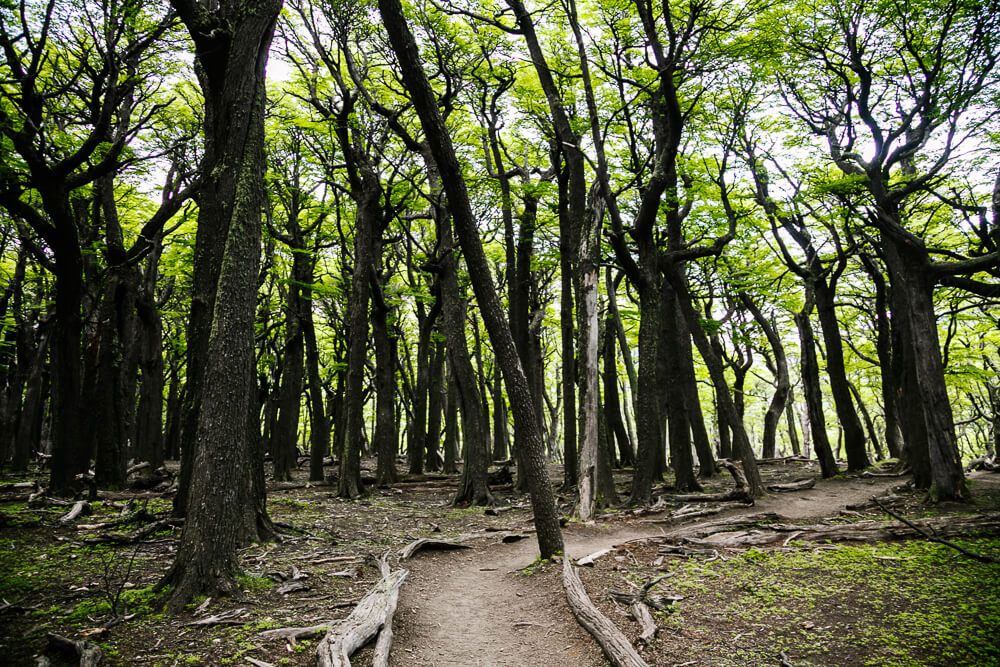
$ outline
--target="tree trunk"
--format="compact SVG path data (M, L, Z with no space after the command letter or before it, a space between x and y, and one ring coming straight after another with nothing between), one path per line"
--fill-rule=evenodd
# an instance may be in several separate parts
M300 293L301 287L293 269L293 275L287 286L284 353L282 357L280 386L277 407L278 412L276 425L270 441L270 451L273 462L273 476L276 481L290 481L292 470L296 467L298 451L298 437L304 370L304 340L300 319L300 310L303 306Z
M393 49L399 60L404 82L411 95L441 176L481 313L497 359L501 365L515 423L520 431L518 442L524 443L524 458L541 557L546 558L562 550L563 545L555 504L545 466L542 435L523 370L491 276L489 264L484 253L465 186L464 175L456 157L449 133L438 110L436 97L423 71L420 56L398 0L379 0L379 6Z
M637 442L636 458L629 503L635 505L645 505L651 501L652 482L655 471L657 450L661 445L661 425L657 370L657 349L660 333L660 291L657 279L650 277L639 291L639 312L640 316L639 341L638 393L635 397L635 414Z
M892 311L895 323L898 318L900 337L903 345L904 433L907 458L914 472L914 481L918 488L928 489L932 500L964 500L968 495L956 439L954 422L946 385L933 301L934 277L929 270L926 249L912 247L885 233L882 240L892 285Z
M811 286L807 284L806 304L802 311L795 314L795 321L799 332L801 361L801 373L810 431L815 451L820 464L822 477L829 478L839 473L829 441L827 433L820 386L818 362L816 357L815 342L810 317L813 304L813 295Z
M681 337L688 337L687 327L680 320L680 312L675 293L669 284L665 284L663 290L663 326L665 334L660 343L670 350L668 356L665 382L661 385L665 388L667 411L669 444L671 460L675 475L675 492L688 492L702 490L694 474L692 451L691 431L686 402L684 368L680 357L683 353L684 343Z
M776 449L777 427L789 395L790 385L786 356L782 342L774 326L752 300L745 294L741 294L740 299L750 312L759 326L763 330L774 355L775 365L775 390L764 417L763 447L762 458L772 458L776 456Z
M203 172L206 180L199 194L199 236L203 226L212 228L221 244L211 250L221 261L208 271L218 274L209 291L194 296L209 299L210 325L205 341L189 340L189 344L205 343L205 365L197 427L197 444L191 471L188 511L175 563L160 585L175 584L168 608L178 612L195 594L231 594L236 593L237 549L260 536L266 516L254 470L255 443L250 441L249 417L256 406L255 392L245 390L255 386L254 321L260 254L260 217L263 203L265 76L267 55L281 3L277 0L268 0L247 11L241 3L225 2L213 11L187 0L172 0L197 46L195 61L205 103ZM204 246L200 255L196 249L196 263L205 259Z
M614 315L610 307L606 311L603 348L604 358L603 393L604 409L609 441L609 449L614 452L614 443L617 443L618 461L621 467L634 465L634 453L623 421L618 384L616 325ZM609 293L614 289L611 278L611 270L609 266L605 275Z
M839 421L844 431L844 443L849 471L859 471L871 465L867 453L865 431L852 400L847 378L843 352L843 345L835 309L833 285L829 286L822 280L815 283L816 310L821 324L826 352L826 366L831 390Z
M428 418L424 448L426 459L426 467L428 471L435 471L441 469L443 463L440 451L442 410L446 402L447 390L445 379L445 362L446 354L444 340L436 340L430 359L428 413Z
M372 334L375 350L376 374L375 382L376 400L376 424L373 435L374 447L378 457L376 475L377 485L386 486L395 483L398 479L395 463L399 437L395 413L395 372L397 364L397 346L396 339L390 336L388 324L389 307L385 300L381 285L377 283L373 285Z
M579 393L579 436L578 473L579 513L581 520L588 521L594 516L598 487L607 487L597 478L604 468L599 465L600 452L599 441L599 359L598 355L599 331L598 298L600 235L603 208L595 190L591 190L591 209L585 219L587 224L580 229L577 235L576 276L578 353L577 378Z
M757 466L755 455L743 424L739 417L734 403L728 389L721 360L715 353L701 324L698 314L692 303L685 279L675 264L667 264L665 272L668 280L675 291L677 300L695 344L707 367L720 402L719 408L729 422L733 437L733 452L741 462L753 495L757 497L763 495L763 486Z

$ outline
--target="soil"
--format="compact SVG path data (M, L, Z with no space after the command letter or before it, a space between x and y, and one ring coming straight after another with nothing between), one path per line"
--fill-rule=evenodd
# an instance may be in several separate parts
M0 495L0 596L12 605L0 610L0 664L32 665L42 653L63 665L45 642L46 631L100 643L110 665L248 664L250 658L271 664L313 665L317 638L293 642L261 639L257 633L270 628L302 627L343 618L380 576L371 558L392 553L418 537L461 539L472 549L445 552L423 551L395 566L409 568L394 621L393 665L501 665L592 666L608 664L594 640L576 623L565 602L558 563L538 561L527 501L509 486L496 489L501 511L451 507L455 476L406 477L395 489L378 489L360 502L335 498L329 486L305 485L303 470L294 484L274 485L269 494L269 513L289 532L280 544L254 545L241 553L245 573L240 599L212 600L177 617L161 614L162 601L147 591L171 564L180 529L158 533L135 547L94 548L82 541L94 533L58 523L66 508L32 509L12 494ZM900 477L850 477L821 481L807 491L771 494L751 507L729 502L713 519L740 513L776 512L789 521L813 522L834 517L849 504L860 503L906 482ZM580 570L591 598L635 641L639 628L603 592L657 573L655 547L641 545L601 557L595 567ZM570 520L563 529L567 555L575 559L640 537L661 535L675 526L656 522L657 515L620 508L607 510L591 526ZM710 613L696 627L656 616L659 626L678 626L642 651L649 664L754 664L721 661L718 655L674 660L679 655L699 655L707 637L742 625ZM819 475L813 463L789 462L762 466L766 484ZM113 615L103 602L112 591L138 591L126 612L137 615L108 629L101 629ZM1000 507L1000 474L976 476L972 489L982 499L977 507ZM78 521L90 523L116 516L129 493L120 499L95 503L95 515ZM282 595L275 581L296 573L309 588ZM198 626L191 623L231 610L241 610L223 625ZM145 499L149 512L163 516L169 509L169 496ZM726 475L706 483L707 491L728 490L732 483ZM355 656L354 665L371 664L370 646ZM839 659L811 659L804 664L856 664ZM926 513L917 494L911 494L910 510ZM968 513L967 505L931 509ZM664 487L665 510L676 509ZM568 498L560 498L563 513L571 514ZM560 468L552 467L552 480L561 479Z

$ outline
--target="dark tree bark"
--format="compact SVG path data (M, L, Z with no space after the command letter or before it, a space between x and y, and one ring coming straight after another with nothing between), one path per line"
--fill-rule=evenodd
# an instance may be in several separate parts
M420 56L398 0L379 0L379 7L392 46L400 65L404 82L411 95L440 174L481 313L497 359L501 365L515 423L522 431L518 441L524 443L526 469L541 557L546 558L562 550L562 540L554 500L545 467L541 427L537 422L527 381L519 361L508 324L505 319L478 233L465 185L464 175L455 155L450 136L438 110L436 97L421 67Z
M681 316L675 293L669 285L665 285L663 292L663 327L665 335L661 339L661 344L671 350L667 358L665 382L661 385L665 388L668 428L668 438L671 461L675 475L675 489L678 493L702 490L694 474L692 451L691 431L686 402L684 369L680 359L683 347L682 337L689 338L687 327L679 321Z
M846 374L843 350L843 344L834 303L836 281L832 276L830 281L819 280L815 283L816 309L822 328L826 354L826 367L832 394L839 421L844 431L844 445L849 471L859 471L871 465L867 452L865 431L853 402Z
M503 392L502 377L498 367L494 363L493 374L492 392L494 411L494 428L492 457L493 461L505 461L508 456L508 421L505 399Z
M433 350L430 359L428 413L428 417L424 450L426 454L426 466L428 471L435 471L441 469L443 462L440 449L441 434L442 411L447 401L447 388L445 379L446 355L444 340L434 341Z
M884 409L884 435L890 458L900 458L903 447L901 436L899 415L900 409L898 400L900 391L898 372L898 361L893 350L893 337L891 320L889 310L889 290L882 270L868 254L860 253L859 258L875 288L875 301L876 351L881 379L880 388Z
M269 534L262 480L262 461L253 459L259 440L256 415L255 376L254 323L260 248L261 213L263 204L265 73L268 52L281 0L266 0L248 8L238 2L225 1L212 11L191 0L171 0L196 46L195 64L205 103L204 132L206 147L201 166L205 180L198 196L201 252L196 248L196 272L202 279L217 271L217 280L196 285L195 299L205 299L202 324L209 325L206 330L192 323L190 345L203 345L200 407L195 450L184 453L194 457L189 498L183 533L173 566L160 585L175 585L168 607L177 612L196 594L235 594L238 569L237 548ZM206 259L216 260L215 266L204 266Z
M806 295L806 303L802 311L795 314L795 321L799 332L803 391L806 404L810 431L815 451L820 464L822 477L827 478L837 475L838 471L828 437L822 403L822 397L819 379L819 368L816 355L815 342L810 316L813 305L813 292L810 284L807 280Z
M376 283L372 288L373 305L372 310L372 336L375 349L375 362L376 422L373 435L374 447L378 457L376 480L380 486L388 486L399 480L395 465L399 436L395 412L395 371L398 364L397 345L396 338L390 334L388 320L390 308L385 299L381 283Z
M450 358L447 363L447 376L444 406L445 422L444 437L442 445L443 455L442 471L446 474L457 474L457 451L459 442L458 421L459 390Z
M634 452L623 420L620 396L618 388L617 345L617 313L610 306L612 299L609 295L609 307L606 311L604 331L604 343L603 348L604 356L603 393L605 420L609 441L609 449L614 452L614 443L617 443L618 461L621 467L634 465ZM616 290L609 266L606 272L606 280L608 295Z
M158 234L152 241L153 246L147 259L142 288L138 295L136 307L138 319L139 355L138 359L140 378L135 434L136 458L141 461L149 461L154 470L162 466L165 458L165 447L163 402L164 384L163 338L163 326L156 289L159 276L158 265L162 247L162 235Z
M781 339L772 323L748 295L744 293L739 297L744 306L749 310L754 319L764 332L774 355L775 369L775 390L764 417L763 448L762 454L763 458L772 458L776 456L776 449L777 427L789 395L790 385L787 363L787 359Z
M793 456L798 456L802 455L803 451L800 443L798 431L796 425L796 417L793 388L789 387L785 408L786 426Z
M677 302L685 319L693 340L707 367L719 400L719 409L729 423L733 437L733 452L742 463L748 482L755 497L763 495L764 489L757 466L754 452L727 386L722 361L715 353L711 346L708 336L702 327L697 313L692 304L692 300L685 279L676 266L668 263L665 269L665 275L677 293Z

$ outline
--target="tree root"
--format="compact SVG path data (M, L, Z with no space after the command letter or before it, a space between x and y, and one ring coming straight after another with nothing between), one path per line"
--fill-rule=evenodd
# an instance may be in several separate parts
M649 667L625 636L607 617L602 614L588 597L580 579L568 557L563 558L563 584L569 606L580 624L595 638L614 667Z
M329 629L319 644L317 651L319 667L350 667L350 655L381 631L385 635L385 628L390 629L385 638L380 636L376 648L376 656L383 655L382 660L387 661L392 639L391 625L398 598L399 589L408 575L408 570L402 569L391 572L386 560L381 560L380 566L383 576L358 604L348 617ZM372 664L387 664L386 662Z

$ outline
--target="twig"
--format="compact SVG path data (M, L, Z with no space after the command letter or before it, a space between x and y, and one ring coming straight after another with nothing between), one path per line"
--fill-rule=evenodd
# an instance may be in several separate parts
M990 556L972 552L950 541L934 536L891 510L873 497L872 500L877 506L892 517L898 520L925 537L930 540L944 545L954 549L967 556L983 563L1000 564L1000 560Z

